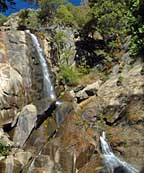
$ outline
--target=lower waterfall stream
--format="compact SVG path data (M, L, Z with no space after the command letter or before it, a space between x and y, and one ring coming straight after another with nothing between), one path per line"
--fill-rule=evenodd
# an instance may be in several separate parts
M107 167L109 173L113 173L115 168L119 167L123 167L126 172L131 173L135 173L139 172L138 170L132 167L132 166L125 162L120 160L113 152L106 140L106 136L104 131L102 134L102 136L100 136L100 141L102 153L105 166Z

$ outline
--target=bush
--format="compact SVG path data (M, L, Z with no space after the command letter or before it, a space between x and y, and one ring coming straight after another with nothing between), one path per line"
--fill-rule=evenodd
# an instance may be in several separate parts
M79 70L78 69L74 67L69 67L64 66L60 67L60 80L61 78L64 82L66 84L70 86L74 86L78 84L80 79L83 74L79 72Z
M63 49L64 39L66 38L66 34L65 33L61 31L57 31L54 36L52 40L54 43L55 41L58 46L59 50Z
M0 15L0 25L2 25L7 21L7 17L1 14Z
M74 25L80 29L91 19L91 15L89 15L90 9L89 7L83 6L77 6L79 7L67 5L67 7L72 14L74 18L73 24L74 23L76 24Z
M10 146L7 146L3 140L0 140L0 156L7 156L9 154L10 150Z
M72 14L65 5L61 5L57 10L56 15L57 18L63 23L67 25L73 25L74 20L74 16Z
M27 10L21 10L19 15L20 19L19 25L21 26L25 26L29 28L33 28L34 29L35 28L36 30L39 26L39 12L38 11L26 9Z
M64 5L59 6L59 7L56 12L56 20L59 24L60 23L67 25L72 26L79 28L82 28L88 21L89 19L90 21L89 11L90 8L89 7L81 6L77 7L72 5L71 3L66 3L68 4Z
M57 10L59 6L65 3L65 0L38 0L39 4L41 8L39 15L40 21L42 24L48 23L49 22L53 20L56 14L56 10Z
M93 26L102 34L106 36L108 35L112 35L114 33L122 34L126 32L127 22L127 7L123 1L116 1L112 0L108 1L100 0L102 1L96 1L93 5L91 9L92 17L93 15L92 20L93 20L91 28Z

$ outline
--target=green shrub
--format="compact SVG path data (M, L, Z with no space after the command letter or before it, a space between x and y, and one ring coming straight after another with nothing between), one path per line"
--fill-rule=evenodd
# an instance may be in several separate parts
M67 8L70 10L74 18L73 24L74 22L75 24L75 26L81 29L91 18L91 15L89 15L90 13L89 14L90 8L85 6L81 6L75 7L77 6L71 6L70 8L70 4Z
M61 31L57 31L55 34L55 35L52 40L52 42L56 42L58 46L59 50L61 50L63 48L64 40L66 37L65 33Z
M111 0L107 1L101 0L102 1L97 1L93 3L91 10L92 18L91 26L89 26L90 28L93 27L97 28L97 29L101 34L105 36L110 35L115 33L122 34L126 32L127 22L127 7L125 4L125 2L121 1Z
M38 0L40 7L41 7L39 15L40 21L42 24L47 23L53 20L56 14L56 10L57 10L59 6L65 3L65 0Z
M132 0L130 4L128 15L128 22L130 26L130 35L131 33L130 46L129 44L131 54L134 59L135 59L140 56L137 55L139 55L143 57L144 47L144 16L143 9L144 5L144 1L142 0Z
M87 66L88 67L80 66L79 65L78 70L79 72L84 75L88 74L90 72L90 68Z
M65 5L61 5L57 10L56 15L57 18L63 23L67 25L73 25L74 20L74 16L72 14Z
M81 28L87 23L90 18L89 13L89 9L90 9L89 7L81 6L77 7L72 5L71 3L67 3L67 4L59 6L59 7L56 12L56 22L61 23L65 25L72 26L79 28Z
M19 25L26 26L26 27L34 29L35 28L36 30L39 26L39 12L38 11L26 9L27 10L21 10L19 15L20 19Z
M123 78L124 80L123 76L119 76L117 82L117 86L121 86L123 82Z
M7 17L1 14L0 15L0 25L1 25L5 24L3 23L7 21Z
M76 69L78 68L72 67L61 66L60 69L60 79L61 77L65 84L66 84L70 86L74 86L78 84L80 79L83 74L78 71L80 70Z
M10 146L7 146L4 141L0 139L0 156L7 156L9 154L10 150Z
M34 11L30 10L28 16L27 20L26 21L28 25L28 27L32 28L36 28L36 30L38 26L39 28L39 20L38 15L39 15L37 11Z

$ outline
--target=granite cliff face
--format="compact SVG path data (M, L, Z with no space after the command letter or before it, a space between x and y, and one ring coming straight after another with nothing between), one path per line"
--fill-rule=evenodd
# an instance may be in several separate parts
M30 37L23 31L19 31L13 30L15 31L5 31L0 33L0 74L1 84L0 88L1 92L0 98L1 102L1 112L0 110L1 117L0 124L1 126L8 123L11 123L15 118L24 106L30 103L33 103L43 98L43 82L42 71L38 55L36 50L32 42Z
M1 64L0 62L1 68L1 119L1 126L7 123L11 123L17 115L18 111L20 111L23 106L27 104L29 99L28 97L32 83L31 80L31 75L29 63L29 59L27 58L26 53L28 50L28 48L26 44L26 40L24 32L1 32L0 35L1 35L1 39L0 43L1 47Z

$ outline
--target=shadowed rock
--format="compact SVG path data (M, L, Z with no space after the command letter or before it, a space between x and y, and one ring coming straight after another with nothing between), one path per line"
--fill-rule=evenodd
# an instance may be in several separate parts
M118 168L117 166L114 170L114 173L128 173L128 172L124 167L120 166Z

